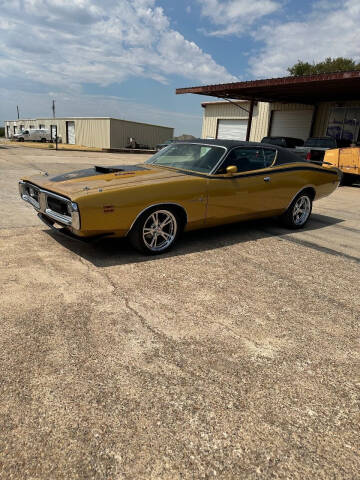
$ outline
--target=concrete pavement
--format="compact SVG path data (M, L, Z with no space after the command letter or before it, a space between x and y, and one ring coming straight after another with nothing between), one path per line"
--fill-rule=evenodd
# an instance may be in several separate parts
M0 477L8 479L79 479L83 480L158 479L302 479L357 478L359 470L359 435L360 187L341 187L330 197L314 204L313 218L305 230L289 233L272 220L252 222L186 234L172 252L155 258L144 257L131 249L125 241L104 241L96 245L80 244L55 237L39 222L33 209L18 198L17 181L21 174L43 171L58 173L100 163L106 165L145 161L146 156L44 151L0 145L0 366Z

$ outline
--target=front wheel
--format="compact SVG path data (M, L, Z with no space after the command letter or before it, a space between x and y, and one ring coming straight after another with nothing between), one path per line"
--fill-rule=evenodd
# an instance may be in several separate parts
M283 214L281 218L286 227L293 229L298 229L304 227L310 217L312 209L312 200L311 196L307 193L301 193L294 199L287 211Z
M128 237L131 243L135 248L143 253L150 255L160 254L170 249L176 241L181 229L181 223L176 213L165 208L155 208L146 212L137 220Z
M47 139L46 141L46 138L41 138L41 143L46 143Z

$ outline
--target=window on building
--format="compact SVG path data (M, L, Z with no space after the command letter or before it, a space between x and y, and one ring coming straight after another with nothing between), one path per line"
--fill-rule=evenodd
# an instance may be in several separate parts
M330 113L329 121L326 135L337 139L338 140L346 140L350 142L355 142L358 140L360 131L360 107L345 107L335 107Z
M39 129L45 129L45 125L43 124L39 124Z

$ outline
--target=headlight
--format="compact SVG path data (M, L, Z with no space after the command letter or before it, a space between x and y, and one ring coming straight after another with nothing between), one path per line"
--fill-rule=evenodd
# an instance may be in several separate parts
M72 221L72 227L76 230L80 230L80 224L81 226L80 219L80 214L78 206L75 202L69 202L67 207L68 209L69 214L71 215Z

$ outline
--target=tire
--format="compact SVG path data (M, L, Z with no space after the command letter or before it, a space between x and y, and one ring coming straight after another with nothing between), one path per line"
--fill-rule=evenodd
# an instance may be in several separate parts
M22 137L21 137L17 140L20 142L24 142L24 138Z
M41 138L41 143L46 143L47 139L46 141L46 138Z
M341 180L339 186L351 186L354 180L354 178L351 174L343 173L342 171L342 175Z
M168 207L164 207L158 206L144 212L135 223L128 236L128 238L132 246L139 251L148 255L155 255L163 253L169 250L175 243L182 229L182 223L177 213Z
M285 213L281 216L282 223L288 228L295 229L299 229L304 227L309 219L311 214L312 208L312 195L306 191L297 195Z

